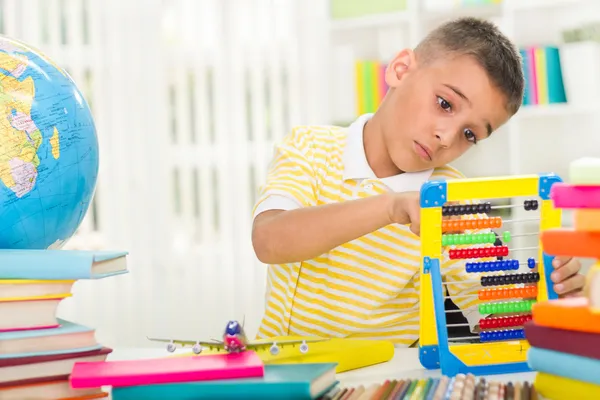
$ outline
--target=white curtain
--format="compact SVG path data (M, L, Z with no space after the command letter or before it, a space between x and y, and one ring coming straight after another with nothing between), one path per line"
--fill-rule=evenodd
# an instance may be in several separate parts
M130 274L98 281L81 281L75 284L73 295L59 306L59 316L97 328L97 340L109 346L152 346L145 336L203 339L220 336L227 319L245 319L248 332L253 336L260 320L264 300L265 266L256 261L250 242L251 213L257 187L264 177L274 142L296 124L328 122L326 0L4 0L0 2L2 33L38 48L68 70L91 104L100 141L100 174L94 203L80 230L66 248L128 250Z

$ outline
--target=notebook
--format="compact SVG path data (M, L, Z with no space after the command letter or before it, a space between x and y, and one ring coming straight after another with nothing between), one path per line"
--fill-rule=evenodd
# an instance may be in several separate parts
M532 306L532 311L533 321L539 325L554 328L579 331L589 333L600 334L600 314L592 312L588 298L584 297L573 297L571 298L564 298L537 303Z
M164 383L224 379L259 377L263 376L264 370L263 363L254 351L246 351L239 353L223 354L174 358L162 358L100 362L76 362L70 376L72 388L84 388L104 386L110 386L117 387L121 386L142 385L153 383Z
M600 334L589 333L577 331L553 328L546 327L538 325L533 321L529 321L524 325L525 335L527 340L531 346L550 350L593 358L600 360Z
M5 250L0 250L0 276L4 279L61 280L98 279L110 276L127 273L126 252L96 251L62 250Z
M542 372L537 372L534 383L537 392L545 398L555 400L596 400L600 398L600 386L577 380L549 374Z
M600 386L600 360L539 348L532 347L528 350L527 357L528 364L532 370L582 381L594 384Z
M112 400L131 400L135 399L154 400L186 400L215 399L256 399L267 400L271 399L302 400L309 400L316 399L338 384L335 372L336 363L306 363L302 364L291 364L265 365L263 377L254 378L165 384L122 387L112 388Z
M0 359L0 385L11 383L28 379L33 379L54 376L62 376L71 373L74 364L79 361L104 361L112 349L104 347L98 350L84 352L37 356L33 357L24 357Z
M0 332L0 359L5 358L24 357L96 350L103 347L95 341L95 330L63 319L58 319L60 326L52 329L30 330L7 332Z
M14 400L33 399L37 400L76 399L90 399L105 398L109 395L100 388L80 389L72 389L67 375L45 378L22 381L14 384L0 386L0 399L5 400Z
M4 280L0 279L0 300L5 299L17 299L52 296L59 294L70 294L75 280L30 280L12 279Z
M57 311L59 303L65 298L71 296L71 294L66 295L60 295L42 299L20 300L0 300L0 332L9 331L38 329L56 327L59 325L57 317Z

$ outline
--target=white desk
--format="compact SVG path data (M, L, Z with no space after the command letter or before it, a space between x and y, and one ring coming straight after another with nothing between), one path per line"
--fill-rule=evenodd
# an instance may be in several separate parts
M381 383L387 379L418 379L441 376L440 370L427 370L422 367L418 358L418 349L414 348L397 348L394 356L389 362L342 373L337 375L339 381L342 387L363 385L367 385L375 383ZM109 355L108 360L115 360L134 359L164 357L170 354L163 348L138 348L136 349L116 349ZM526 381L533 382L536 373L531 372L525 373L484 376L488 380L493 380L505 382L512 381L513 383ZM178 353L189 353L191 348L177 349Z

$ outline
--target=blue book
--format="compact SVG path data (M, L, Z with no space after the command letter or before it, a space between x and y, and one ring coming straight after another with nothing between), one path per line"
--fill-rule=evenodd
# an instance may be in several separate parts
M529 366L532 370L584 382L600 385L600 360L536 347L530 347L527 356Z
M273 364L264 366L264 376L260 378L252 378L194 382L117 387L112 387L112 400L131 400L135 399L154 400L162 400L237 399L263 399L310 400L319 398L338 384L335 373L336 363L301 363L297 364Z
M531 88L531 84L530 82L531 78L529 74L529 65L531 62L530 58L526 49L520 49L520 52L522 60L522 66L525 79L524 96L522 105L528 105L532 104L530 92Z
M566 96L562 73L559 48L551 46L544 47L546 63L546 71L548 87L548 103L564 103L567 101Z
M60 326L56 328L0 332L0 359L9 358L16 358L73 353L90 351L102 348L102 345L98 344L95 339L95 330L85 326L62 319L57 319Z
M100 251L58 250L15 250L1 249L0 254L0 279L56 280L98 279L110 276L127 273L126 252Z

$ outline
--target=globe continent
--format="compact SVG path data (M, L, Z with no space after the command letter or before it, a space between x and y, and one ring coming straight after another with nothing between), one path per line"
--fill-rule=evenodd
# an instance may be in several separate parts
M84 98L68 74L40 52L24 44L4 37L0 37L0 249L36 249L59 248L75 233L88 209L95 190L99 165L97 136L91 112Z

